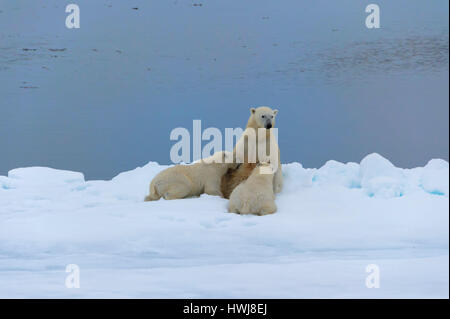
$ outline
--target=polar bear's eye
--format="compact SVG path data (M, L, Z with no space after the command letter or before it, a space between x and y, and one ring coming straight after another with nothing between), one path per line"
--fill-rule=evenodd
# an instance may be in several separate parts
M262 115L262 118L265 118L265 115Z
M273 115L270 117L273 118Z

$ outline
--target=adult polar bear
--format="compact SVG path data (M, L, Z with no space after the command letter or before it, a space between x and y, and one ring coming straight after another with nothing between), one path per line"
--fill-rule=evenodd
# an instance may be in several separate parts
M274 194L282 191L283 181L282 170L280 158L280 153L274 133L272 129L275 125L275 119L278 111L265 106L260 107L250 109L250 116L246 128L236 146L233 152L235 160L244 163L235 170L231 169L223 176L221 184L221 190L225 198L229 198L229 196L236 186L249 177L258 162L270 162L274 172L273 185ZM260 141L267 145L261 145ZM265 136L259 135L265 133ZM266 153L269 149L269 155Z

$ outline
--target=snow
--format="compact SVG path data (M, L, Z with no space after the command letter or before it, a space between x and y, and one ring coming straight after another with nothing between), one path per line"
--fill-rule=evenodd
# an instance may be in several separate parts
M42 167L17 168L0 177L0 297L78 298L82 297L193 298L309 298L399 298L448 298L449 280L449 167L446 161L434 159L424 166L412 169L398 168L378 154L369 154L358 164L329 161L319 169L305 168L299 163L283 164L284 188L277 198L278 213L267 216L243 216L227 213L227 199L204 195L198 198L169 201L143 202L150 181L157 173L167 167L154 162L119 175L108 181L86 181L81 173ZM65 286L67 264L77 264L80 268L80 289L70 289ZM380 288L367 288L365 284L368 264L376 264L380 271Z
M440 195L449 194L449 182L448 178L443 180L442 175L446 174L448 177L449 167L448 162L438 159L434 159L429 161L422 173L421 178L421 184L425 191L431 193Z
M375 195L387 197L393 197L402 196L405 190L405 186L404 182L405 178L403 171L400 169L395 167L391 162L377 154L372 154L362 159L360 166L361 185L366 191L369 196L375 196Z

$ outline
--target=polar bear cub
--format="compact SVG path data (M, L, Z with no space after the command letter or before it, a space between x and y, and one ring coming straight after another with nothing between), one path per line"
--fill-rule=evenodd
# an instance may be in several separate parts
M265 215L275 213L277 209L275 202L275 197L273 189L273 183L274 173L268 173L271 168L269 163L262 163L252 171L252 173L247 180L237 186L230 195L228 210L230 212L235 212L241 214L248 214Z
M215 195L222 196L221 189L221 179L228 169L237 167L237 164L231 163L229 158L231 153L227 152L219 152L206 159L195 162L190 165L178 165L165 169L154 177L150 185L150 194L145 197L145 201L151 201L160 199L162 197L167 200L199 196L204 193L211 195Z

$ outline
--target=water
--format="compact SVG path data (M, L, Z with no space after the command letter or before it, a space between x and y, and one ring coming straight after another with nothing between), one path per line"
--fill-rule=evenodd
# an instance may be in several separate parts
M381 9L381 29L365 28L365 3L352 1L200 1L76 1L81 11L81 29L70 30L65 27L65 5L59 1L2 1L0 5L0 175L15 167L41 165L84 172L88 179L110 178L119 172L153 161L170 163L169 152L174 142L169 140L170 130L181 126L191 130L193 119L202 119L202 127L244 127L252 106L268 105L279 109L278 125L282 162L300 161L305 167L319 167L327 160L360 161L367 153L378 152L403 168L423 165L432 157L448 159L448 102L448 1L376 1Z

